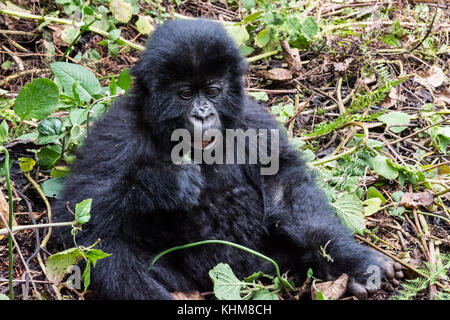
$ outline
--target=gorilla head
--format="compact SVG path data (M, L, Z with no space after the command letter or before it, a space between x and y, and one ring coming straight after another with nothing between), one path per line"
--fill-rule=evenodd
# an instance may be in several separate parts
M247 68L247 64L240 54L233 41L219 23L202 19L197 21L187 20L178 20L166 23L155 31L148 42L147 49L137 66L133 68L132 73L136 78L136 92L140 95L146 95L142 100L141 112L142 120L148 124L155 136L160 137L170 145L170 134L175 129L183 128L188 129L193 136L194 128L200 128L204 132L209 129L232 128L236 118L240 115L243 97L242 82L242 77ZM208 146L211 141L202 141L202 148ZM151 106L143 102L151 102Z

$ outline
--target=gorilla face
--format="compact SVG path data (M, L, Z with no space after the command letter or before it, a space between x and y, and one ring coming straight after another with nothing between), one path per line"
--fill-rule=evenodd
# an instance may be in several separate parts
M199 20L198 24L193 24L188 21L174 21L169 29L164 25L156 30L147 44L147 49L137 66L131 71L136 78L135 94L142 96L139 100L143 102L141 109L142 120L158 139L171 145L170 138L172 132L176 129L187 129L193 138L195 130L199 130L203 135L209 129L225 130L234 127L235 120L239 118L243 99L242 77L246 69L247 65L232 41L221 26L217 23ZM211 146L214 140L191 141L194 147L203 149ZM150 105L146 105L144 101L151 101Z

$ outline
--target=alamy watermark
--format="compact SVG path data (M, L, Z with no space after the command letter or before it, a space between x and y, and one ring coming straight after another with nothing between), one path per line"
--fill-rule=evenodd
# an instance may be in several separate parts
M244 131L243 129L226 129L225 134L221 131L217 129L209 129L202 132L201 128L195 127L193 138L190 131L186 129L178 129L174 130L171 136L171 141L179 142L172 148L171 157L172 163L179 164L184 163L186 154L190 154L191 160L196 164L261 164L260 171L262 175L275 175L279 169L279 129L248 129Z

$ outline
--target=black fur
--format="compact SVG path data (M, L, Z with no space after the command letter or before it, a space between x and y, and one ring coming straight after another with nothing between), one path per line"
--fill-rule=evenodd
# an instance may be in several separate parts
M380 265L388 276L392 276L392 266L388 260L354 241L352 235L341 223L307 171L299 153L291 148L285 137L281 137L279 173L273 176L261 176L258 165L201 165L175 165L170 162L170 135L174 129L183 127L183 109L175 102L173 84L182 81L200 85L210 78L220 79L224 84L222 101L216 106L223 128L280 128L269 112L244 95L241 79L246 70L246 64L232 41L218 23L205 20L168 22L154 32L142 58L132 72L136 79L131 93L119 99L95 125L78 154L78 160L66 182L61 198L54 204L55 221L69 221L72 217L66 208L66 200L73 206L86 198L93 198L92 217L77 237L78 244L91 245L100 237L102 250L113 255L100 261L91 271L92 286L103 298L118 299L171 299L170 291L211 290L212 284L207 272L220 262L228 263L240 278L259 270L273 272L271 266L255 256L227 246L209 245L177 251L160 259L150 273L148 269L153 257L164 249L200 240L217 239L232 241L261 252L277 260L284 270L303 273L311 266L318 277L335 278L344 272L350 275L350 288L355 292L365 286L366 270L370 264ZM58 238L72 246L72 238L68 229L60 229L54 231ZM319 253L327 243L326 252L335 260L332 264Z

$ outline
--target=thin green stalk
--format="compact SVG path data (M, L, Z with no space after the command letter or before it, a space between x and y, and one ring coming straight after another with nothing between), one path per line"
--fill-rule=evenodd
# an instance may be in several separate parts
M96 18L89 23L81 27L80 31L73 41L71 42L69 46L66 50L63 55L60 59L60 61L64 61L64 60L72 51L75 44L80 38L89 28L89 27L99 19Z
M292 290L294 289L292 285L286 280L281 277L280 270L278 264L272 259L258 252L251 249L235 243L222 240L203 240L205 241L200 241L183 245L170 248L158 254L153 260L149 269L155 264L158 259L167 254L177 250L184 249L201 245L210 244L222 244L237 248L246 252L250 253L267 261L273 264L275 268L277 276L282 283Z
M0 152L5 152L5 161L4 165L5 171L5 175L8 192L9 212L9 220L8 222L10 230L12 230L13 212L13 200L11 184L9 173L9 153L6 148L0 146ZM8 238L8 243L9 265L8 271L9 279L9 299L12 300L14 299L13 282L13 238L12 240L13 235L9 233Z

